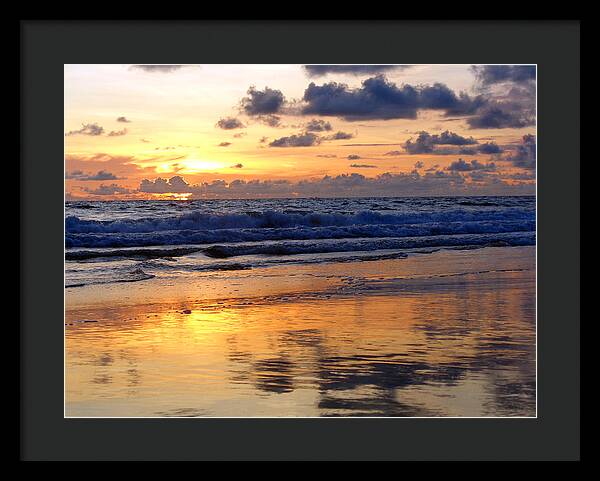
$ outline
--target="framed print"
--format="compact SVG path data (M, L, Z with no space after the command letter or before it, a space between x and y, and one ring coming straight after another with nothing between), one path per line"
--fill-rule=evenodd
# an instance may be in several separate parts
M24 303L22 307L22 457L28 459L300 460L374 460L579 459L579 24L552 23L238 22L208 22L28 22L22 24ZM409 38L411 34L449 38L452 55L434 50L427 40L411 54L393 54L371 47ZM199 45L217 36L218 48L194 53L181 46L192 37ZM109 446L82 449L76 440L107 437L118 439ZM86 49L63 49L84 28L89 40ZM545 433L561 429L561 445L544 446ZM485 41L465 46L463 39L486 31ZM564 96L550 98L551 81L560 82ZM558 362L564 375L559 382L549 374ZM62 443L47 443L50 432L61 431ZM331 44L316 50L310 47L335 34ZM400 432L414 440L397 450ZM265 46L270 34L280 36L282 44ZM184 448L187 438L208 440ZM105 49L107 37L123 48ZM562 53L552 52L551 43L561 41ZM38 261L48 266L32 277ZM148 433L162 441L149 447ZM163 44L155 37L174 31ZM445 444L460 432L461 443ZM501 446L481 443L481 435ZM534 29L538 40L525 42Z

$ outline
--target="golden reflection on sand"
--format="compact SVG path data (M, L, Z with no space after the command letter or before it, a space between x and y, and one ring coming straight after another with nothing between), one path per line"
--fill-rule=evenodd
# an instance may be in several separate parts
M275 276L276 282L263 282L249 276L239 282L245 294L253 281L259 295L214 295L225 278L202 278L211 295L191 297L187 288L178 295L166 288L155 303L94 304L90 301L66 304L66 416L82 416L498 416L535 416L535 273L527 256L519 266L464 275L426 276L431 266L423 265L421 278L403 279L407 265L401 273L388 262L384 273L373 263L362 263L348 279L346 265L322 265L311 269L332 277L299 277L291 282ZM467 257L457 255L453 262L467 262Z

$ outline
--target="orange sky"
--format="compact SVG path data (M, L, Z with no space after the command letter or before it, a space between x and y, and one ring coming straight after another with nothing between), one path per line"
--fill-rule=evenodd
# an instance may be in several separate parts
M362 68L333 66L312 69L297 65L191 65L181 66L65 65L65 166L67 199L126 199L182 197L247 197L303 195L373 195L534 194L535 152L522 138L535 134L535 80L522 75L527 67L491 67L463 65L366 66ZM259 184L250 189L239 183L235 189L229 187L233 180L287 181L276 189ZM335 177L359 173L352 178L357 190L351 191L339 181L323 183L323 176ZM415 142L421 132L427 132L426 147L412 152L406 141ZM443 84L443 93L451 97L451 103L437 97L436 84ZM156 178L169 179L175 176L183 178L171 184L155 184ZM306 93L312 81L319 94L313 99ZM459 140L445 143L442 133L447 131ZM481 146L493 142L500 152L489 152ZM477 99L482 100L482 107L468 107ZM418 91L418 100L412 100L412 89Z

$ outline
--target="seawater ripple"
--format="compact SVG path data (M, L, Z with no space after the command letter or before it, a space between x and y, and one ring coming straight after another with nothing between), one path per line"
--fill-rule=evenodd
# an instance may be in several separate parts
M405 198L392 198L216 200L197 200L188 202L150 201L67 202L65 217L65 258L71 268L66 270L67 284L73 286L110 282L139 281L173 270L185 272L195 270L210 271L249 269L290 262L332 262L339 258L355 261L377 258L381 254L401 259L403 252L416 249L475 248L490 246L513 246L536 245L535 197L437 197ZM150 266L139 264L152 259L171 261Z

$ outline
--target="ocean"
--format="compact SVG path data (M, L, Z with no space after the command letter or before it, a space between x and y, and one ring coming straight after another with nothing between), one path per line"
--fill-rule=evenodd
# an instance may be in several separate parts
M88 285L143 281L159 276L184 276L188 273L249 270L283 264L304 264L340 262L356 262L392 258L402 258L415 253L429 253L444 249L474 249L492 246L535 246L535 196L516 197L443 197L225 200L153 201L73 201L65 203L65 286L70 289Z
M535 199L531 197L441 197L432 198L392 198L72 202L66 204L65 303L66 416L78 417L159 417L206 416L210 417L419 416L534 416L536 412L536 356Z

